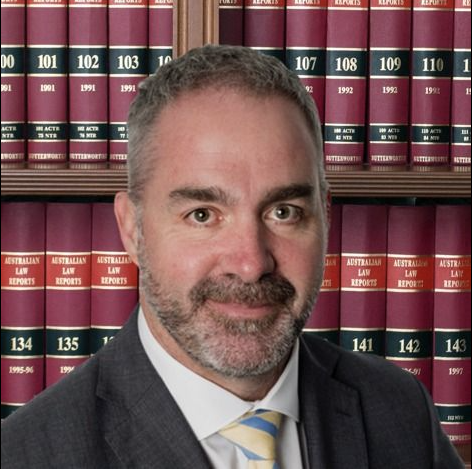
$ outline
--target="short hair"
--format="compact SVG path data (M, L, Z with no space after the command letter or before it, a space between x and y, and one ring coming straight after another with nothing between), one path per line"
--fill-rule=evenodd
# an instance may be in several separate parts
M128 194L135 205L140 205L145 185L153 170L153 161L147 151L148 137L152 134L151 127L165 106L185 93L208 89L233 89L249 95L260 97L277 96L285 97L296 104L303 113L311 130L316 151L314 157L318 173L321 196L326 197L328 186L325 176L321 127L315 103L295 73L286 68L280 60L245 47L235 46L207 45L192 50L160 67L157 71L139 84L137 95L131 105L128 117Z

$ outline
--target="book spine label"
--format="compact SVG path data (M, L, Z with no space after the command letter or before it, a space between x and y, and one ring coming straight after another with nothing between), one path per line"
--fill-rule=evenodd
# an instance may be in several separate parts
M303 6L295 0L288 0L286 14L286 65L297 74L316 103L321 123L324 123L324 108L326 57L326 36L327 4L326 0L315 0L311 2L303 2Z
M106 161L108 157L108 101L107 52L107 0L69 0L69 117L70 121L69 158L70 162L95 162Z
M368 0L357 0L350 2L338 0L328 0L327 25L327 53L325 115L325 162L329 165L345 164L354 165L362 164L364 152L365 136L366 77L367 69Z
M451 165L471 166L471 161L471 43L471 4L470 0L455 0L454 19L453 60L452 98L451 111Z
M109 161L113 163L125 163L127 158L127 144L128 138L126 122L129 106L137 91L138 83L148 75L148 0L138 0L132 3L120 0L108 0L109 54Z
M28 97L27 104L28 126L28 140L27 149L29 161L38 162L63 162L67 160L68 120L67 115L67 89L68 85L67 72L67 0L56 1L53 6L48 0L27 0L27 79Z
M411 0L403 0L395 5L386 4L378 0L370 0L370 61L369 84L369 135L368 156L370 165L406 165L408 161L408 136L410 57Z
M1 103L1 154L0 161L6 163L21 162L25 161L25 40L25 0L1 1Z
M148 14L149 24L148 28L149 40L148 56L149 60L148 70L149 74L154 73L159 67L172 60L173 48L173 0L149 0L149 10Z
M27 203L2 203L1 218L1 242L2 246L1 261L1 303L2 307L1 332L1 384L2 418L5 418L15 410L30 400L44 388L44 298L45 272L45 205L39 202L29 202Z
M244 7L244 45L266 54L276 57L282 61L285 61L285 55L284 51L285 45L285 0L273 0L269 2L262 2L259 0L245 0Z
M452 62L453 8L452 0L437 1L421 0L414 0L413 5L412 48L411 112L411 129L410 160L412 165L444 165L449 163L450 123L450 109Z
M244 32L243 28L244 12L244 0L219 0L219 44L234 45L243 45L243 36Z

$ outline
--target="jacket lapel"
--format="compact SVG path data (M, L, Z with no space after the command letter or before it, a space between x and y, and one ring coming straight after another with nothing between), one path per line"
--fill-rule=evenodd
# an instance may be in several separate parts
M338 358L338 353L333 349L329 348L319 339L314 340L302 338L300 352L300 375L299 392L302 424L306 439L309 464L309 468L316 468L343 469L351 467L358 469L368 468L367 445L363 424L360 401L357 391L332 377ZM309 349L306 343L307 340L311 341Z

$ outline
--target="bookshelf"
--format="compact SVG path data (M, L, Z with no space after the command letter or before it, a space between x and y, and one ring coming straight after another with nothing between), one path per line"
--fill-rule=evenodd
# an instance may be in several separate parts
M327 176L330 183L333 197L371 198L376 197L390 198L409 197L446 199L463 198L471 198L471 175L470 168L387 168L383 167L373 168L365 166L357 167L340 166L335 168L327 168ZM64 196L69 197L92 196L113 196L116 192L126 188L126 170L123 166L100 163L85 166L80 164L42 165L37 166L25 164L13 165L8 164L2 165L1 180L1 197L8 200L18 197L35 197ZM218 0L174 0L174 28L173 48L175 57L181 55L191 48L205 44L218 42ZM471 444L456 447L465 462L467 468L471 468Z

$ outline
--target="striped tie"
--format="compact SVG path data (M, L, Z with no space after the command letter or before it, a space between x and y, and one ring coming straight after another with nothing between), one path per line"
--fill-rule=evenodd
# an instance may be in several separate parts
M265 410L258 410L246 414L239 420L230 424L219 431L219 434L239 447L248 459L248 469L279 469L276 459L276 439L280 424L282 415L278 412Z

